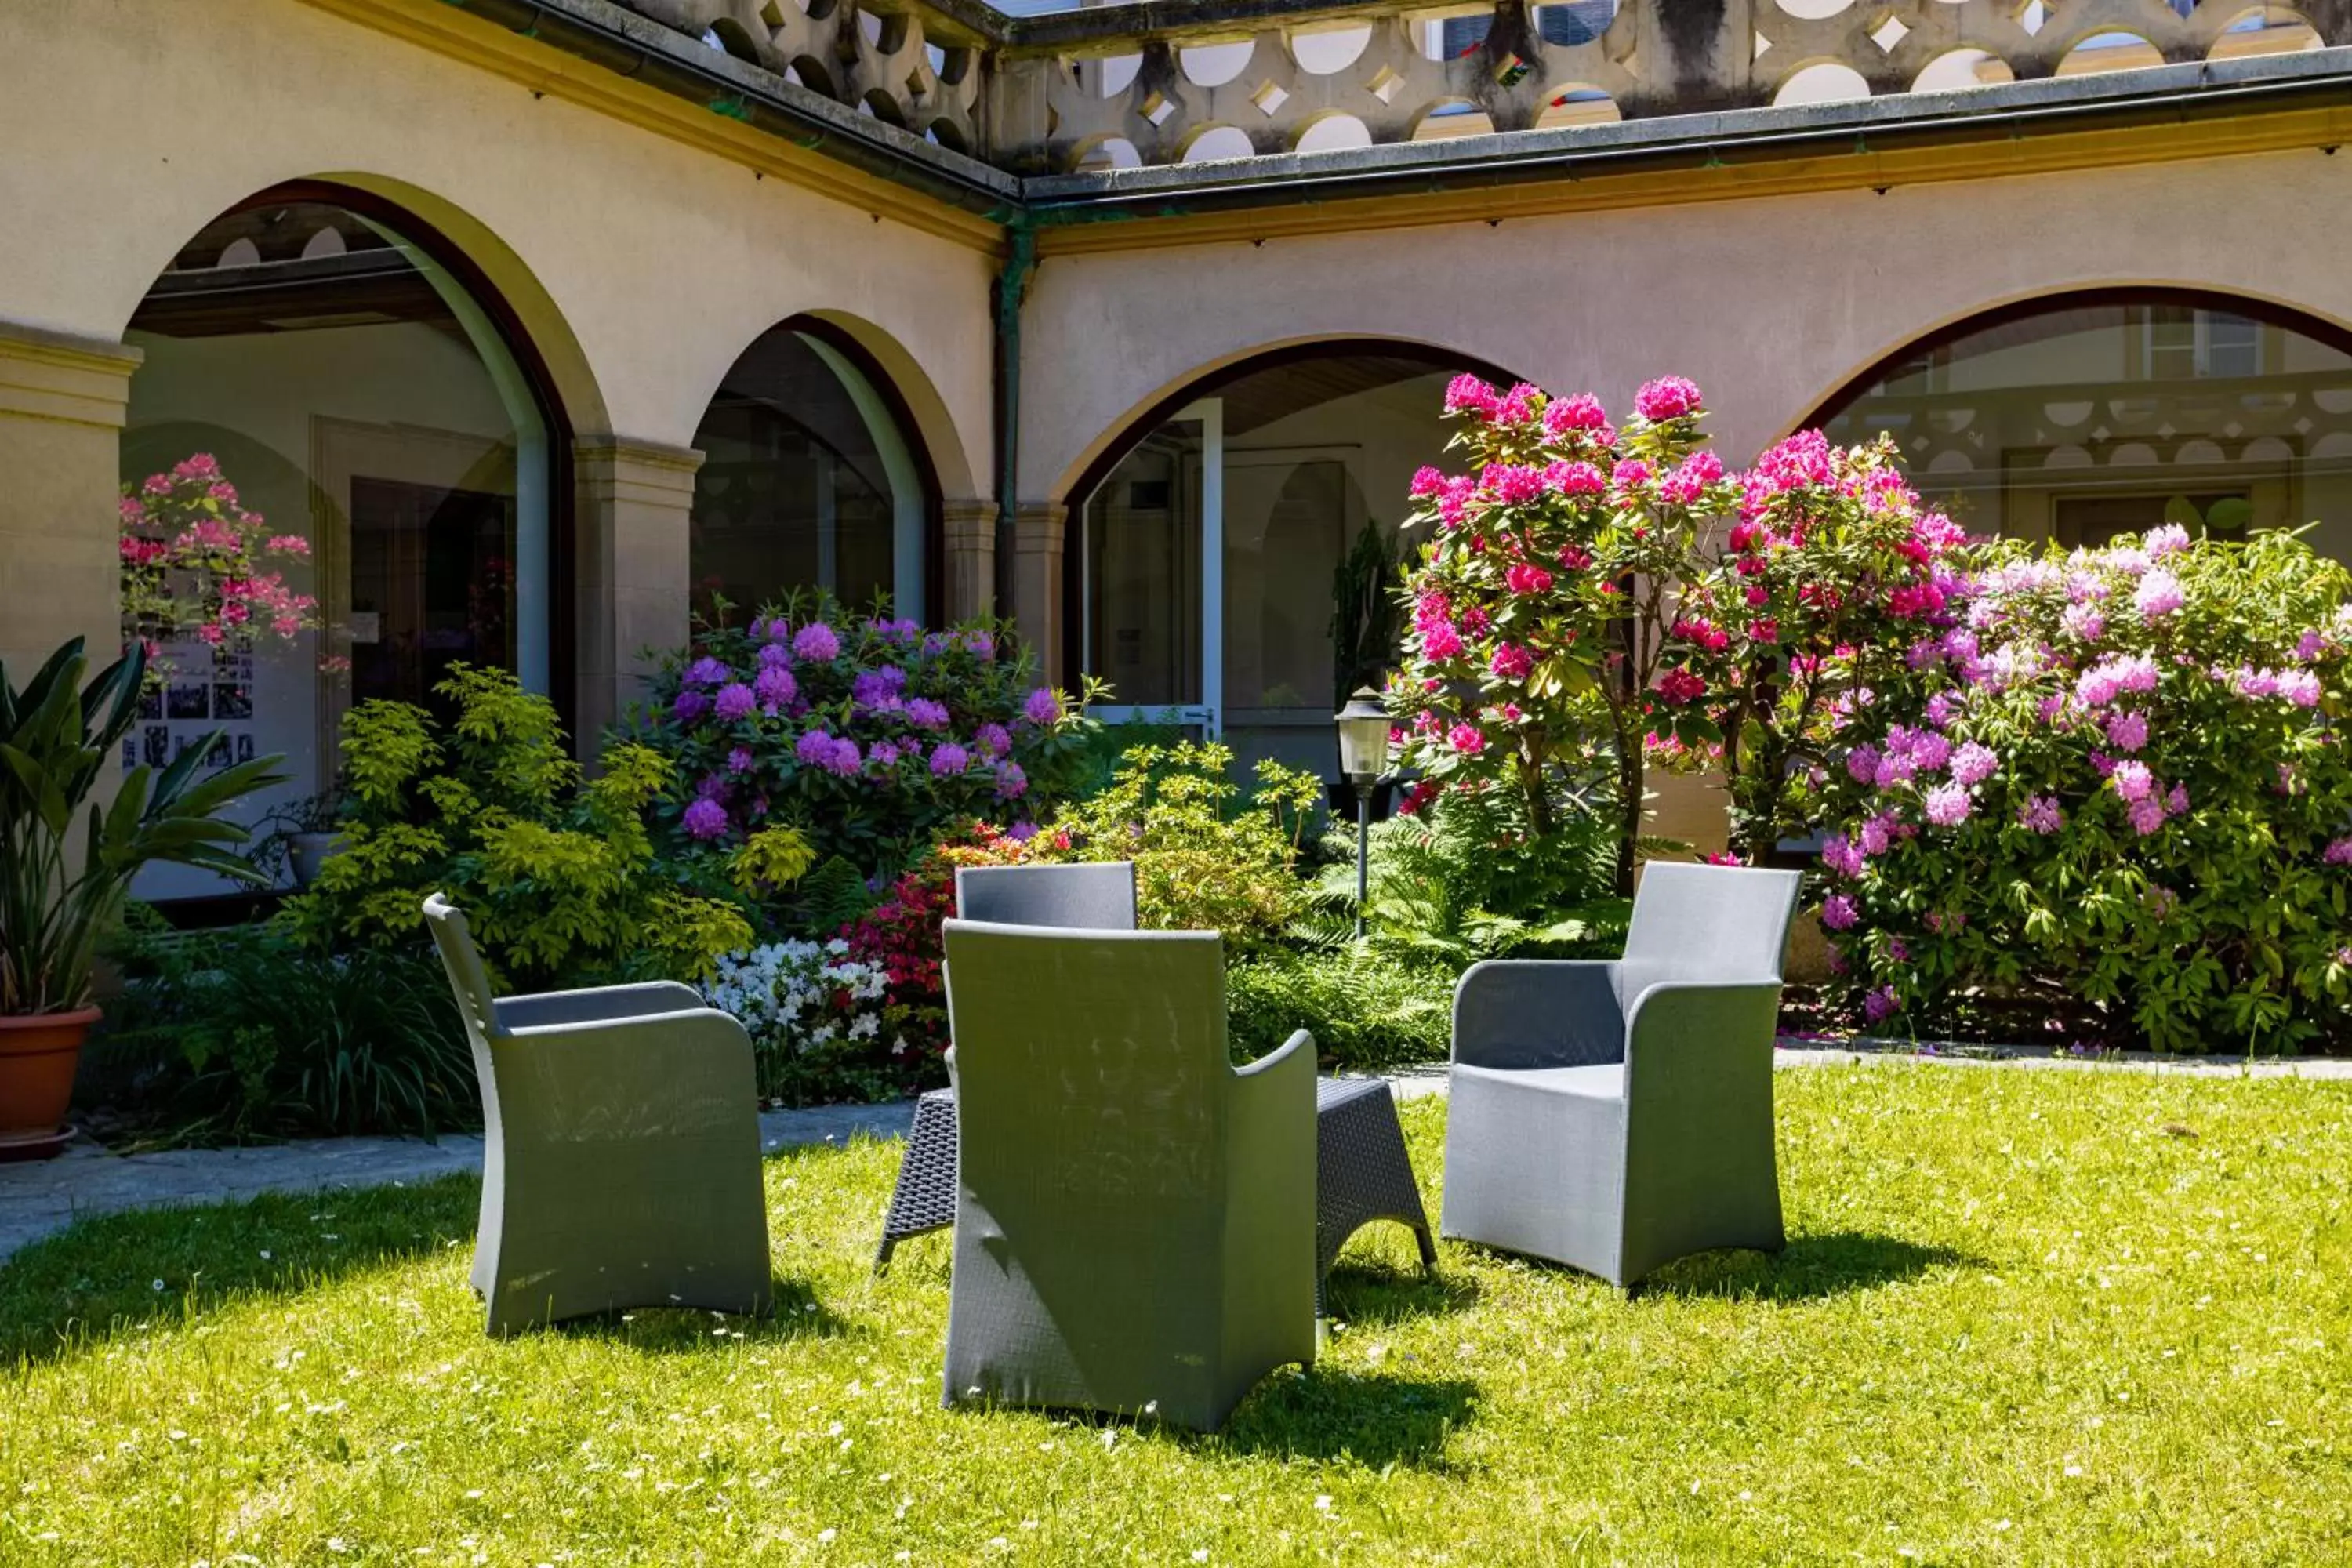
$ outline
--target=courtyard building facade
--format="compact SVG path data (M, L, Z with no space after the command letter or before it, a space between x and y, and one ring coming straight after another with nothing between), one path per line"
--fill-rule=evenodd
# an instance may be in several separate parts
M1013 617L1055 681L1102 680L1107 717L1163 716L1333 777L1332 709L1372 671L1349 651L1349 588L1392 571L1411 474L1443 453L1442 388L1458 372L1595 393L1616 407L1661 373L1697 381L1727 464L1815 424L1842 442L1892 434L1922 490L1972 530L2084 545L2173 520L2224 535L2309 525L2322 551L2352 554L2352 9L2251 7L2226 0L1777 0L1129 5L1014 16L970 0L66 0L0 12L0 658L28 668L68 637L120 642L118 492L201 452L302 556L289 585L319 601L318 625L231 663L190 659L142 720L130 759L157 761L224 727L228 756L283 751L296 777L253 811L328 787L341 715L370 698L421 700L453 662L499 664L555 700L584 748L642 694L654 651L683 644L694 621L818 590L933 624L985 613ZM1719 841L1705 796L1677 783L1658 809L1664 832ZM142 889L165 899L212 891L207 878L161 872Z

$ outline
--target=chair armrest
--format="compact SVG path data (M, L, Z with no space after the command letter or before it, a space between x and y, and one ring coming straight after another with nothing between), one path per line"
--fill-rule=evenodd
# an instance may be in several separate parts
M1228 1121L1227 1197L1223 1241L1224 1354L1229 1366L1253 1361L1269 1345L1286 1342L1286 1325L1307 1325L1314 1315L1318 1138L1316 1065L1313 1037L1302 1028L1279 1048L1234 1071Z
M1769 1076L1782 986L1779 980L1729 982L1662 982L1647 987L1633 1001L1628 1033L1628 1097L1713 1093L1759 1064Z
M1247 1064L1233 1069L1235 1077L1243 1079L1278 1073L1293 1058L1304 1058L1307 1075L1311 1082L1314 1073L1314 1042L1310 1032L1303 1028L1294 1032L1283 1046Z
M499 1026L506 1029L624 1019L707 1008L705 998L692 987L677 982L655 982L497 998L492 1003Z
M1509 960L1481 962L1465 971L1457 984L1454 1001L1452 1060L1461 1064L1500 1068L1532 1068L1604 1064L1622 1060L1626 1033L1616 989L1618 965L1614 961Z

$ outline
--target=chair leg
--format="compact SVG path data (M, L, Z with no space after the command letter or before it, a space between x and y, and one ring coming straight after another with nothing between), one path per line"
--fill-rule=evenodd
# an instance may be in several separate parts
M1437 1253L1431 1229L1425 1221L1412 1226L1424 1275L1433 1277L1437 1268Z

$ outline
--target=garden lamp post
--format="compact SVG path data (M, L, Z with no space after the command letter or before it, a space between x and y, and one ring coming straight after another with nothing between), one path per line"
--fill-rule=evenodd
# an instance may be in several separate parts
M1355 936L1360 941L1366 934L1365 909L1368 901L1369 826L1371 795L1385 763L1389 747L1390 718L1377 692L1367 687L1359 687L1334 719L1338 729L1341 769L1354 788L1358 809L1357 871L1358 892Z

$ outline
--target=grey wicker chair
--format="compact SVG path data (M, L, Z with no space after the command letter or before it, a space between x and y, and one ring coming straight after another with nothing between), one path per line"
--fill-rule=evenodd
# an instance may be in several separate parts
M472 1047L486 1117L483 1182L472 1284L485 1300L487 1329L495 1333L634 1306L683 1306L740 1312L763 1312L771 1303L772 1275L751 1047L740 1024L683 984L661 983L494 999L463 915L436 892L423 906Z
M1312 1038L1301 1030L1280 1049L1238 1070L1227 1059L1222 939L1216 932L1056 931L954 921L946 922L947 984L960 1126L960 1175L943 1386L944 1401L1100 1410L1213 1431L1267 1371L1315 1357L1315 1079Z
M1801 877L1795 872L1652 862L1643 874L1623 958L1612 962L1487 962L1471 967L1457 985L1441 1226L1443 1235L1570 1265L1626 1289L1675 1258L1729 1246L1777 1251L1785 1244L1775 1155L1771 1072L1783 948Z
M955 878L960 917L1007 925L1125 931L1137 928L1134 868L1130 862L1077 864L959 868ZM957 1124L953 1089L938 1089L920 1096L877 1251L875 1271L885 1270L900 1241L952 1226L955 1212Z

